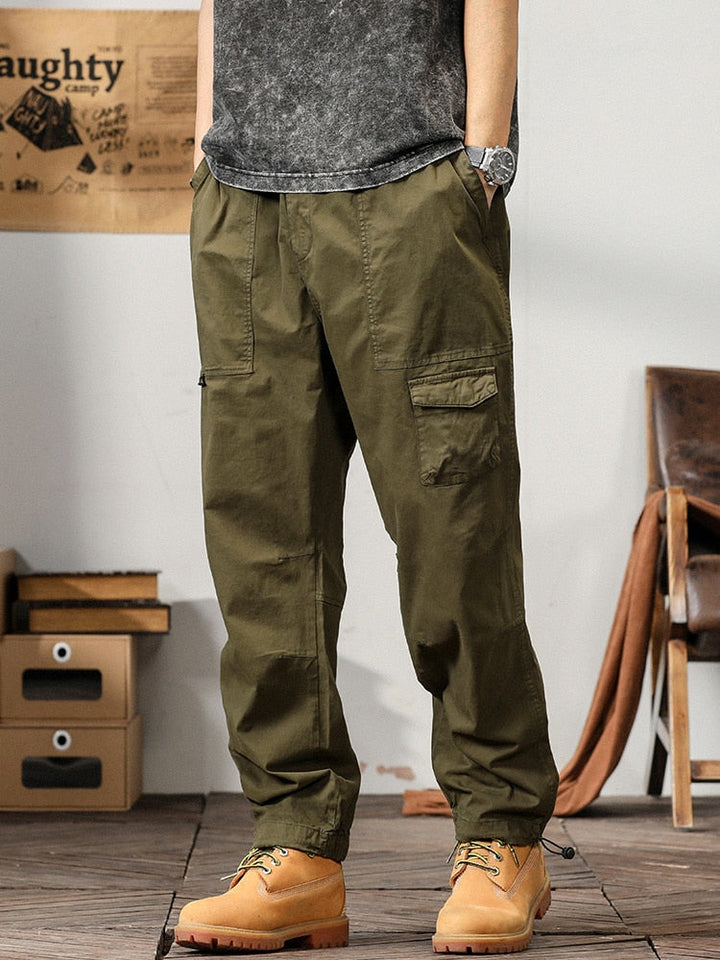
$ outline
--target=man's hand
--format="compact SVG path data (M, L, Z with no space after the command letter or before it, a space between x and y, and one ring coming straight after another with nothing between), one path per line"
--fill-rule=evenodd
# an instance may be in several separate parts
M492 186L488 184L485 178L481 172L476 170L476 172L480 180L485 191L488 207L489 209L491 206L493 197L498 186Z

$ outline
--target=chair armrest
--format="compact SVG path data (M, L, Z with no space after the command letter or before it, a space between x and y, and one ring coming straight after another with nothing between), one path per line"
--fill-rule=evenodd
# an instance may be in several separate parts
M671 624L671 637L685 639L687 630L686 569L688 558L687 497L684 489L680 487L669 487L666 492L667 514L667 549L669 592L669 609Z

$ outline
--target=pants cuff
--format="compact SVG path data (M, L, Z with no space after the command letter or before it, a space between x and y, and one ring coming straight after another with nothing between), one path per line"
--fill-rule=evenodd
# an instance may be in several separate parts
M301 824L263 818L255 824L254 837L254 844L259 847L274 846L284 846L314 854L340 862L346 858L349 846L349 834L342 831L324 829Z
M495 839L518 845L529 845L539 841L546 824L545 820L528 819L524 818L512 819L483 820L470 822L458 817L455 821L456 840L460 843L475 840L482 840Z

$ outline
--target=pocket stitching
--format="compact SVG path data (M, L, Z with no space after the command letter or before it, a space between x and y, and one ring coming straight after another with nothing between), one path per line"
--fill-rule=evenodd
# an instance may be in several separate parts
M254 267L259 200L259 196L254 194L250 212L247 217L248 237L245 250L246 262L241 276L243 289L242 300L244 307L243 314L239 321L242 325L242 348L235 356L235 362L227 363L201 364L201 377L214 378L228 376L250 376L254 371L254 355L255 337L252 301L252 274ZM218 190L233 190L218 181ZM208 166L208 171L200 186L206 182L211 173ZM198 330L200 330L200 316L198 312ZM201 356L203 352L202 344L200 348Z
M207 160L204 156L194 171L189 183L196 195L200 188L207 180L211 172Z
M391 300L389 308L383 298L388 296L381 283L379 289L375 278L373 260L378 244L373 224L373 197L376 191L362 190L353 195L358 227L358 241L361 250L366 318L374 370L403 370L456 360L470 360L494 356L506 351L512 336L509 328L510 310L507 294L501 283L498 288L501 304L497 304L507 329L506 337L500 340L494 331L480 341L470 341L470 346L461 345L454 340L446 345L438 344L439 349L429 351L404 341L396 342L403 332L397 322L397 304ZM485 228L478 223L480 235L476 242L484 253L495 279L503 279L485 238ZM468 219L481 220L475 204L461 183L463 194L476 212L465 214ZM459 179L458 170L452 169L449 174L449 184ZM385 312L389 310L390 320L396 325L385 330ZM391 183L375 188L380 191L396 185ZM442 162L452 165L455 158L448 157ZM488 314L488 319L492 324L495 312ZM422 175L424 171L420 170L411 176Z
M453 159L452 166L463 190L470 200L477 213L480 222L483 242L490 256L493 266L500 277L504 278L505 272L499 252L495 233L492 223L491 210L488 206L485 191L480 182L478 174L463 149ZM463 171L459 165L465 160L467 169Z
M420 480L423 486L447 486L460 484L479 474L473 471L449 468L444 472L441 481L436 479L439 471L433 467L431 452L433 448L432 439L427 433L432 426L431 420L432 414L421 411L464 410L469 414L471 410L483 407L487 402L497 397L499 393L495 367L484 367L474 370L465 370L454 373L436 374L407 381L410 397L417 439L420 471ZM418 404L413 396L413 385L454 383L463 378L475 377L484 375L492 377L492 391L479 399L472 405L453 403ZM500 433L497 411L492 421L492 430L486 452L479 462L484 468L492 469L498 466L501 460L500 447ZM428 468L423 470L423 460Z
M484 367L477 370L446 374L437 374L408 380L413 407L447 408L472 408L490 399L498 393L496 374L494 367ZM462 380L479 377L483 376L492 381L489 386L490 392L484 390L480 396L482 388L479 384L472 402L464 402L456 400L431 400L421 401L417 399L414 387L418 386L450 383L455 384Z

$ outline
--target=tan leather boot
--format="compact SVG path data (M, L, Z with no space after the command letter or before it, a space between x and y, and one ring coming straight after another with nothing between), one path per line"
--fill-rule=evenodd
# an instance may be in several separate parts
M317 948L346 946L348 942L348 921L344 913L345 891L342 869L338 862L292 849L275 847L252 849L239 866L228 891L221 895L192 902L182 909L175 930L175 940L180 945L206 950L270 951L280 949L289 941L302 941L302 945Z
M524 950L529 944L532 936L534 919L542 917L550 906L550 880L545 867L543 853L539 843L528 846L518 846L495 840L464 843L458 847L450 882L452 894L439 913L433 947L435 952L460 953L506 953Z

